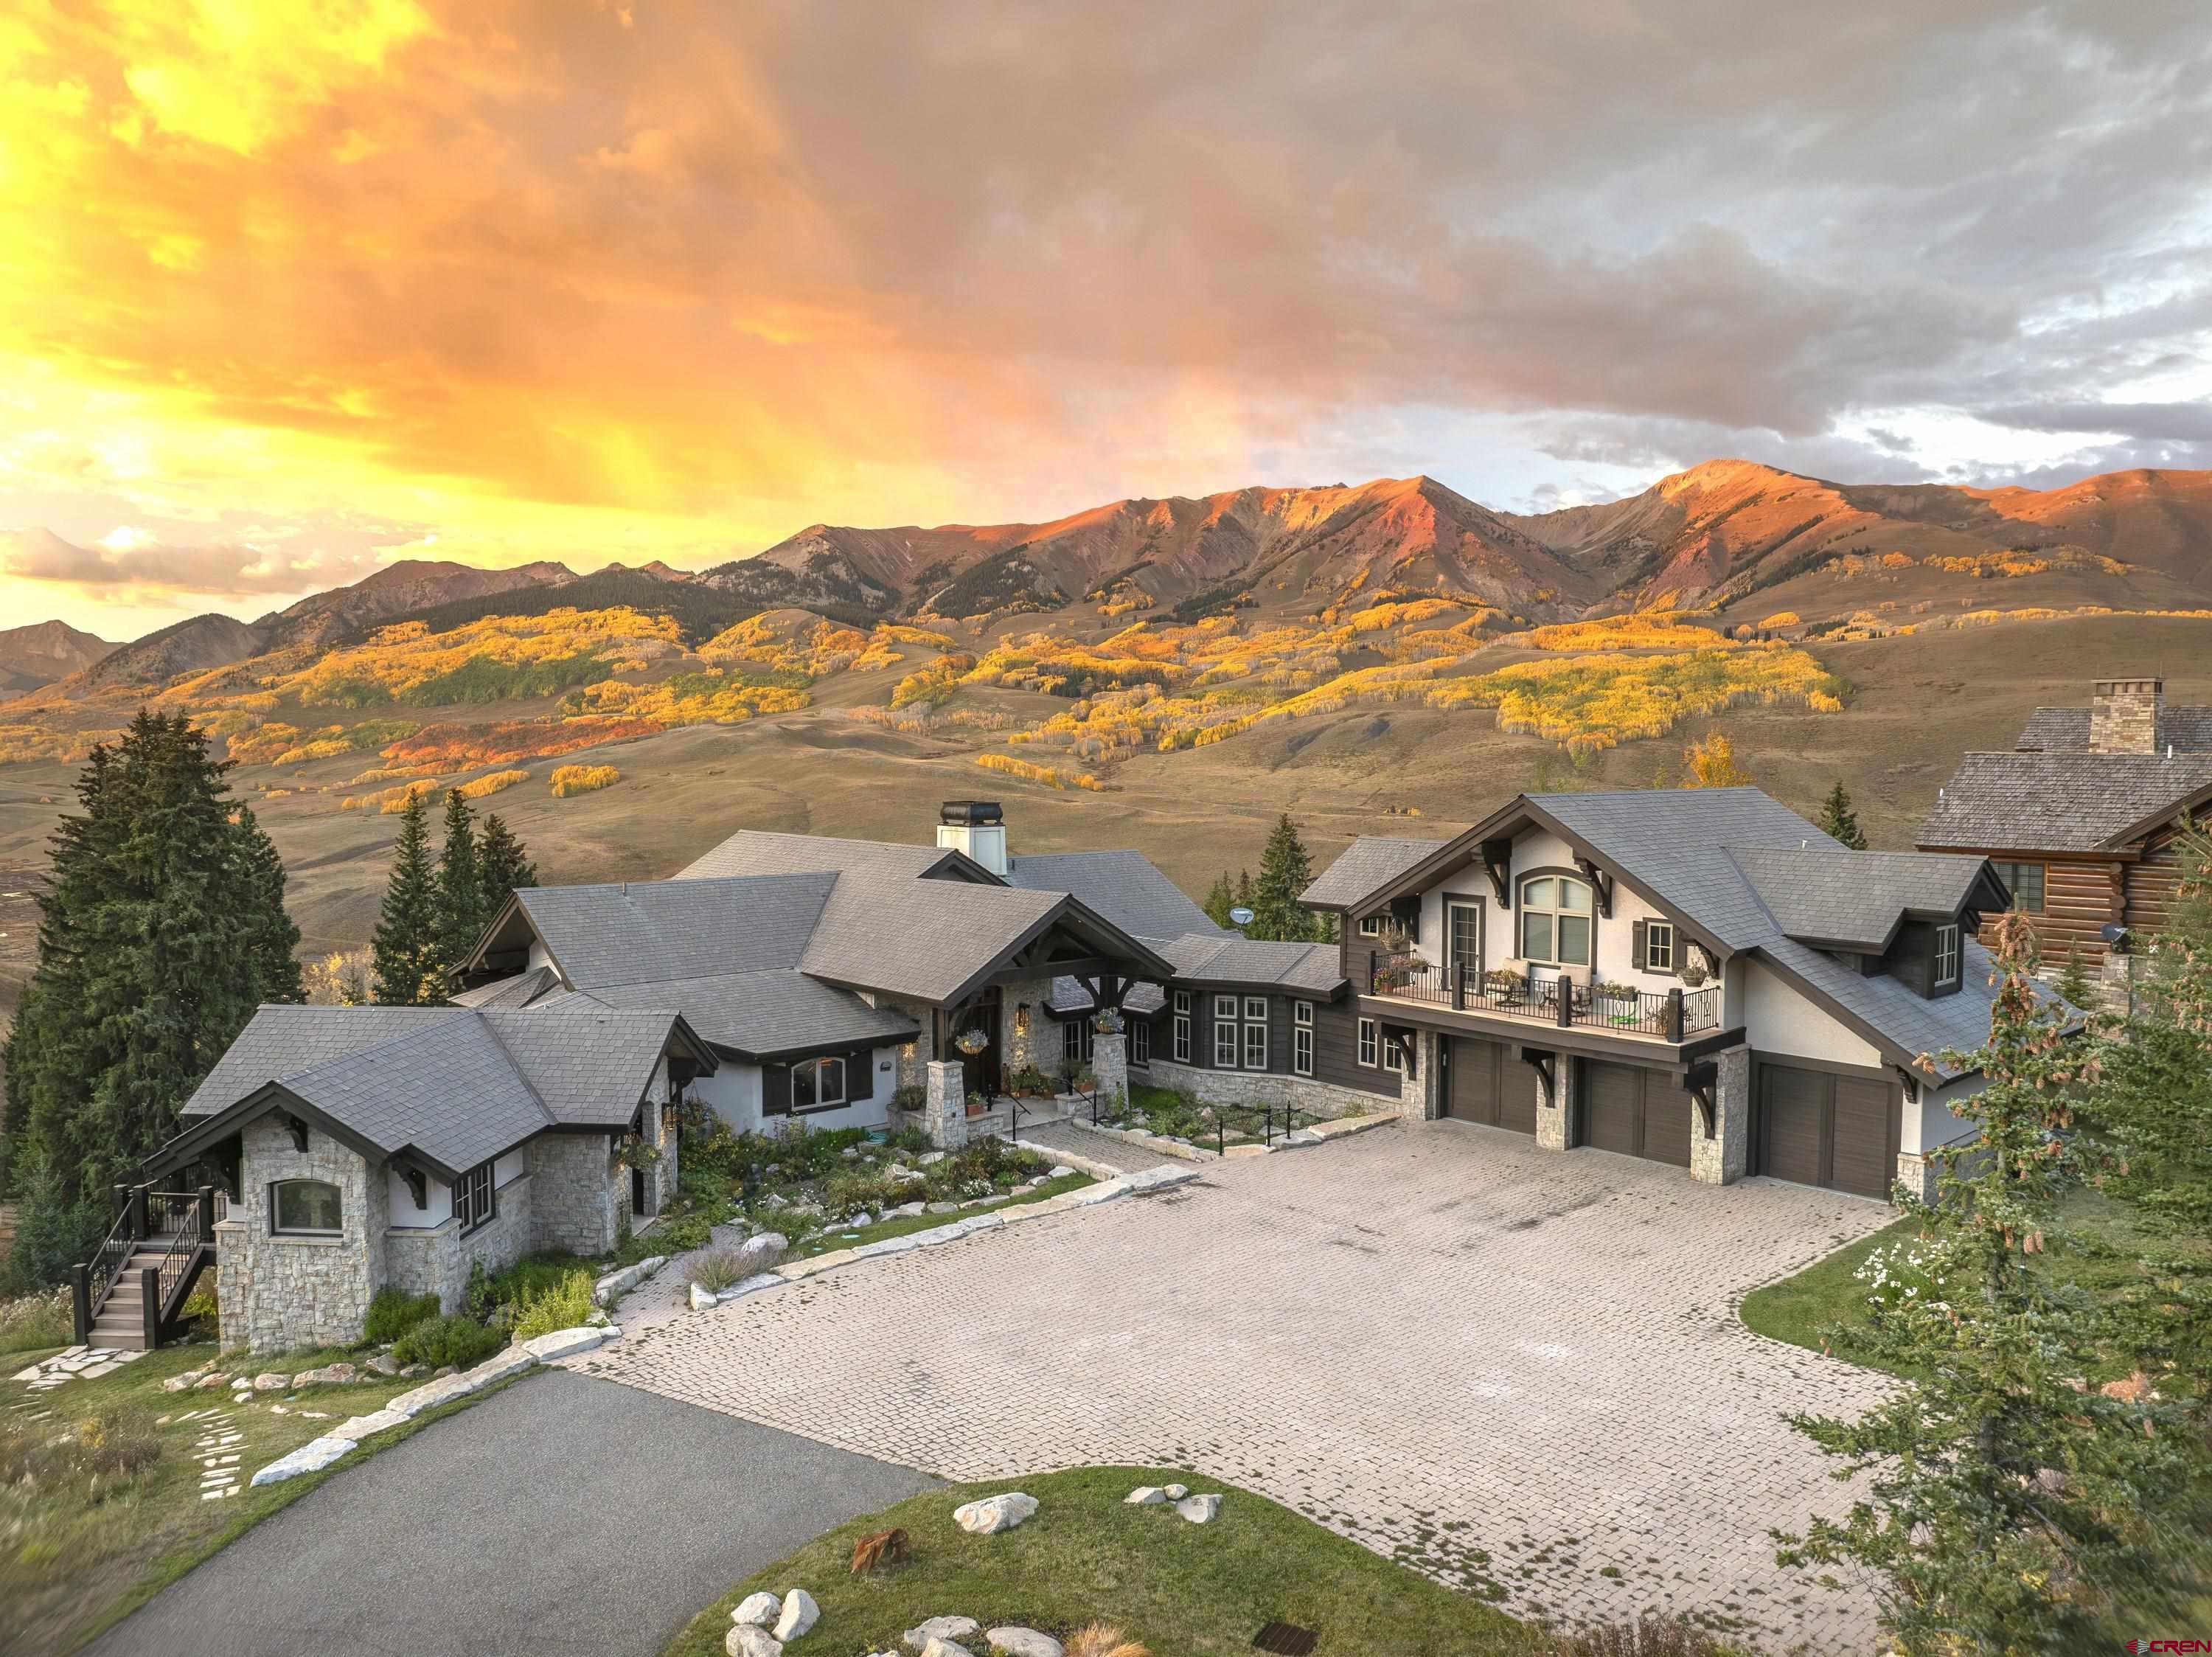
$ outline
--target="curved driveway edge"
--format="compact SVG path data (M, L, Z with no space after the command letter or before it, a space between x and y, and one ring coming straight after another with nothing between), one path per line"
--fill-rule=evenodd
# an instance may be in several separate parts
M272 1516L157 1596L87 1649L100 1657L391 1657L392 1653L652 1657L696 1611L735 1581L844 1520L931 1487L930 1476L687 1404L584 1376L553 1371L529 1378L346 1471Z

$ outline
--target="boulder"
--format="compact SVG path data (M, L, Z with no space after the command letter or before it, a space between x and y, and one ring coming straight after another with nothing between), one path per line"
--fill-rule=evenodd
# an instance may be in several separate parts
M738 1264L742 1275L748 1277L768 1272L782 1261L789 1247L789 1239L782 1234L770 1231L751 1237L737 1249Z
M732 1623L747 1623L766 1628L773 1626L781 1613L781 1601L778 1595L764 1592L756 1592L739 1602L732 1613Z
M915 1217L925 1212L926 1205L923 1202L915 1201L886 1209L885 1219L892 1219Z
M916 1627L906 1630L904 1636L907 1644L918 1651L926 1648L933 1641L955 1641L968 1638L980 1631L980 1625L974 1618L957 1616L940 1616L928 1618Z
M167 1378L161 1384L163 1392L179 1392L199 1384L200 1379L185 1374ZM16 1375L14 1379L20 1380L38 1379L39 1371L34 1368Z
M933 1166L945 1160L948 1154L942 1149L930 1151L921 1155L917 1160L917 1167L925 1167Z
M940 1201L926 1203L926 1211L933 1214L946 1214L957 1212L960 1207L960 1203L951 1201Z
M1079 1172L1073 1167L1063 1164L1054 1166L1046 1178L1055 1179L1066 1177Z
M1010 1492L962 1505L955 1509L953 1517L963 1529L975 1534L988 1535L1018 1526L1038 1510L1037 1500L1021 1492Z
M1189 1494L1188 1487L1180 1483L1171 1483L1164 1487L1164 1494L1169 1501L1181 1501Z
M1161 1487L1143 1486L1134 1489L1125 1499L1125 1505L1158 1505L1165 1502L1170 1499Z
M318 1368L298 1373L292 1377L292 1387L296 1388L322 1385L340 1385L353 1383L359 1377L356 1366L349 1362L339 1362Z
M727 1657L781 1657L783 1647L767 1630L750 1623L733 1625L726 1636L725 1648Z
M840 1155L845 1161L857 1161L861 1154L857 1145L849 1145L841 1149Z
M1019 1626L994 1628L987 1631L985 1637L991 1648L1012 1657L1063 1657L1063 1647L1059 1641L1040 1631Z
M335 1436L318 1437L255 1472L250 1483L256 1487L283 1482L306 1473L322 1471L356 1447L356 1441Z
M655 1255L600 1277L594 1282L593 1299L601 1307L610 1307L622 1295L665 1264L665 1257Z
M398 1372L398 1377L404 1379L418 1379L428 1374L428 1367L425 1364L418 1362L404 1366Z
M257 1392L270 1392L287 1391L292 1384L289 1375L271 1372L268 1372L255 1376L251 1382L252 1389Z
M522 1343L522 1349L538 1362L548 1362L596 1349L607 1338L607 1331L594 1327L579 1326L550 1332Z
M348 1419L331 1430L331 1436L353 1440L357 1442L380 1432L404 1424L410 1417L389 1408Z
M787 1591L783 1598L781 1613L774 1627L774 1634L779 1641L792 1641L805 1634L820 1618L820 1607L806 1590L795 1587Z
M400 1366L387 1354L377 1354L368 1360L368 1368L378 1374L387 1377L397 1377L400 1372Z
M719 1297L717 1294L706 1288L695 1281L689 1286L689 1299L691 1310L696 1312L714 1308L719 1302Z
M921 1657L973 1657L967 1647L949 1639L936 1638L928 1642L921 1649Z
M1176 1512L1187 1521L1195 1524L1209 1523L1217 1516L1223 1499L1219 1494L1202 1494L1191 1496L1175 1502Z
M229 1384L231 1378L220 1373L216 1373L204 1376L195 1384L196 1390L220 1386Z

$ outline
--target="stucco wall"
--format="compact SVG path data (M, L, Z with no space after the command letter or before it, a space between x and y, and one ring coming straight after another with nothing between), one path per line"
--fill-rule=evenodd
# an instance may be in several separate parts
M1882 1067L1886 1061L1879 1050L1810 1002L1762 964L1751 962L1743 968L1743 1020L1748 1044L1759 1052L1781 1061L1790 1056L1869 1067Z
M526 1172L495 1187L495 1217L464 1235L451 1215L434 1227L391 1228L386 1237L386 1281L409 1295L437 1293L443 1312L461 1310L472 1267L480 1261L487 1273L496 1273L531 1250L534 1228L531 1178ZM526 1158L519 1154L510 1161L526 1167Z

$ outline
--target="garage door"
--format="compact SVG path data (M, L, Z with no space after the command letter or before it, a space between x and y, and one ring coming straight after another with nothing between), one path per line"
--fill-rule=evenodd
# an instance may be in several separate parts
M1668 1074L1595 1060L1583 1060L1580 1073L1581 1144L1686 1167L1689 1165L1691 1107L1688 1096Z
M1445 1114L1455 1119L1475 1122L1533 1136L1536 1124L1537 1082L1534 1068L1519 1059L1517 1045L1464 1038L1450 1039Z
M1899 1094L1892 1083L1873 1078L1844 1075L1795 1066L1762 1062L1757 1066L1754 1169L1759 1174L1873 1197L1887 1197L1894 1176Z

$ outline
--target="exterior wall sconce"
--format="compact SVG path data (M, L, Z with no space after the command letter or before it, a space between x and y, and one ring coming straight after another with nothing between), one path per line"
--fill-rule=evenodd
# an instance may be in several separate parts
M1026 1034L1030 1028L1030 1002L1021 1002L1017 1004L1014 1027L1017 1033Z

